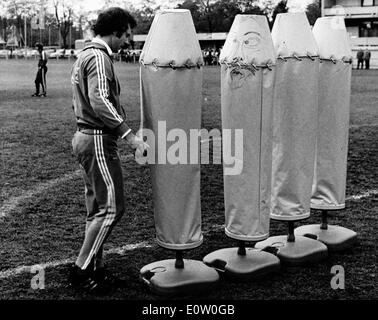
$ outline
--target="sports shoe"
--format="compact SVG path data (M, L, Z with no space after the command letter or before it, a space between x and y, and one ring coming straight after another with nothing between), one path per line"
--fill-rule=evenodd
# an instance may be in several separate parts
M38 96L41 97L46 97L46 92L42 93Z
M32 97L38 97L40 95L36 93L35 93L30 96Z
M116 287L118 288L127 286L126 285L126 281L115 276L111 273L104 267L101 267L94 270L93 274L93 278L100 283L101 283L107 286Z
M95 278L93 272L89 272L85 270L80 269L77 265L71 265L70 269L68 281L71 286L77 289L80 289L92 294L99 295L105 295L111 291L111 286L103 281L99 281L99 280Z

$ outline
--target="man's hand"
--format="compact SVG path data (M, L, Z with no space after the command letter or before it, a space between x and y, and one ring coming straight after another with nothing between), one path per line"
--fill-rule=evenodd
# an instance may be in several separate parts
M151 147L145 142L144 142L142 137L132 134L134 133L130 133L126 136L126 140L131 147L132 148L134 149L136 154L146 156L147 152L147 149Z

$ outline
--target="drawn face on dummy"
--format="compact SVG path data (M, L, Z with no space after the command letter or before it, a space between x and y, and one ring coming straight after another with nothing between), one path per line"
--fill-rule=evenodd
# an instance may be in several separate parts
M241 60L246 62L251 61L256 53L261 51L260 44L262 40L260 32L253 30L249 30L251 31L246 31L238 34L235 32L232 33L232 51L231 55L233 58L237 58Z
M260 25L256 19L247 16L245 17L240 17L238 22L230 31L229 37L231 41L227 41L224 56L228 62L235 60L248 64L253 63L258 64L262 62L266 62L269 55L267 55L267 44L270 39L266 39L266 31ZM244 83L249 77L254 75L251 71L241 68L240 69L236 68L231 73L229 84L233 89L242 87Z

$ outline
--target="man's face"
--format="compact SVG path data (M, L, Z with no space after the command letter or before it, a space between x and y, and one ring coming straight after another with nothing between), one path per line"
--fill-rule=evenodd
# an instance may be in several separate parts
M112 41L110 46L113 52L117 52L120 48L122 46L125 44L129 44L133 34L132 35L132 30L130 27L130 25L128 25L128 29L122 34L120 38L119 38L114 34L112 38Z

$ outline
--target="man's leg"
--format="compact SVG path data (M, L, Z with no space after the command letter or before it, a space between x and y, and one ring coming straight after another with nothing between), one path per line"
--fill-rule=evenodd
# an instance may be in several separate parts
M46 68L42 68L41 71L41 80L42 90L42 94L40 95L46 96L47 87L46 84L46 80L47 66Z
M41 74L40 69L37 72L36 77L34 83L35 81L35 93L31 96L38 96L39 94L39 87Z
M95 264L95 259L100 258L98 264L102 264L100 259L103 244L106 240L115 224L124 213L123 190L123 184L121 164L117 154L108 155L104 150L104 137L100 134L94 136L95 153L87 162L85 166L85 179L89 182L93 189L93 194L97 203L98 209L96 213L89 217L84 242L76 263L83 270ZM87 202L93 202L93 200L87 198Z

